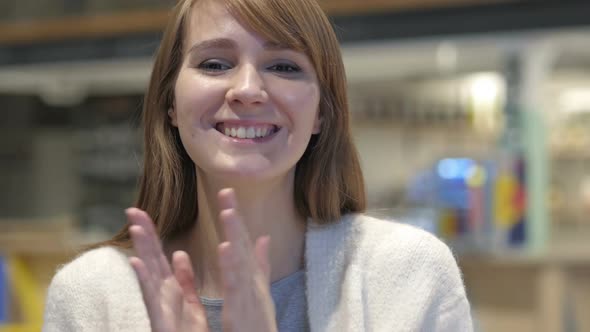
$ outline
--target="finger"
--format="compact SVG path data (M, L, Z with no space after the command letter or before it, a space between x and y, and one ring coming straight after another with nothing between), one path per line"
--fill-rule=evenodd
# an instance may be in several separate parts
M156 269L152 271L159 273L164 278L171 275L170 267L167 259L163 252L161 243L156 231L152 220L146 212L136 208L131 208L126 210L126 214L131 224L139 226L145 231L145 237L142 237L144 248L146 251L145 253L150 255L153 265L152 267Z
M156 248L160 251L162 249L159 237L154 225L154 223L149 215L144 211L140 209L134 208L130 208L125 211L129 221L134 224L141 226L145 229L146 233L149 237L154 243Z
M182 290L185 300L195 307L197 311L204 311L195 288L195 277L189 255L183 251L177 251L173 253L172 262L174 274Z
M222 324L224 332L235 331L235 322L241 318L237 310L240 299L240 288L249 288L249 283L240 283L238 280L237 266L233 252L232 244L229 242L223 242L218 247L218 256L222 282L224 303L222 313Z
M218 247L218 254L219 264L222 280L224 291L224 298L228 299L227 298L236 287L237 283L236 277L237 277L236 269L236 265L235 258L232 252L232 244L229 242L222 242Z
M269 256L270 236L262 236L257 239L255 247L255 254L256 260L260 269L263 273L266 278L266 280L270 282L271 272L271 268L269 260Z
M154 243L157 249L161 250L161 245L158 233L155 228L154 223L149 215L144 211L140 209L134 208L130 208L126 210L129 221L133 224L141 226L146 230L146 233L149 237Z
M232 188L224 188L218 192L218 198L219 208L220 210L231 209L235 209L238 207L237 204L237 200L235 190Z
M237 244L240 250L244 250L250 253L253 250L252 243L246 228L242 217L238 212L238 206L236 194L233 188L226 188L219 191L218 196L218 201L220 209L220 219L223 226L226 239L231 242Z
M222 223L228 225L224 225L224 228L228 228L225 226L234 226L234 223L238 223L237 228L229 229L224 229L226 237L228 241L235 242L238 240L238 236L236 236L232 239L227 238L232 235L238 235L234 232L238 232L242 230L239 226L241 226L241 217L237 211L238 207L237 200L235 192L233 188L226 188L219 191L218 196L218 201L220 209L220 218L222 219Z
M142 294L142 296L150 317L158 317L160 306L159 308L160 301L157 299L158 295L155 288L152 278L150 278L150 273L148 269L144 263L140 258L136 257L130 257L129 260L130 264L134 270L139 282L140 287Z
M196 278L194 273L189 255L183 251L177 251L173 253L172 262L175 277L181 288L184 300L189 304L188 309L195 323L199 326L206 327L207 323L206 313L195 288L196 282Z
M233 282L237 284L246 284L250 282L250 278L255 274L258 268L255 257L254 249L247 232L235 210L224 210L220 216L228 244L224 251L222 245L222 257L227 265L226 273L229 279L233 279Z
M133 244L136 254L146 267L149 272L150 270L152 277L155 276L161 277L161 274L157 261L152 252L154 251L150 247L150 241L147 235L145 229L141 226L137 225L133 225L129 227L129 231Z
M251 253L253 248L250 238L242 219L235 209L227 209L220 212L219 218L221 223L223 227L224 233L227 241L233 243L237 250L242 251L246 253Z
M167 263L163 263L161 257L163 254L159 253L154 244L153 241L142 226L137 225L133 225L128 228L133 242L133 246L139 258L141 258L146 266L153 275L161 279L165 279L168 274L165 273L167 268Z
M252 264L244 264L244 258L246 255L237 251L231 242L224 242L218 246L218 254L223 284L223 290L224 304L222 313L223 331L232 331L236 328L242 327L235 324L244 324L247 326L255 320L258 325L265 317L264 312L273 312L269 315L274 321L274 310L266 310L273 307L269 286L268 278L262 274L262 269L255 266L251 268L256 262L252 259ZM268 237L264 237L261 241L257 241L260 254L268 254Z

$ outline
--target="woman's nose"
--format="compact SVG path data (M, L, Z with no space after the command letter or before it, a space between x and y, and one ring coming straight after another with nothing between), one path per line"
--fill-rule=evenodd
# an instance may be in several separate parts
M239 103L246 105L266 102L268 99L268 95L265 88L263 79L255 66L247 65L242 67L237 71L232 79L231 85L227 92L226 97L228 102Z

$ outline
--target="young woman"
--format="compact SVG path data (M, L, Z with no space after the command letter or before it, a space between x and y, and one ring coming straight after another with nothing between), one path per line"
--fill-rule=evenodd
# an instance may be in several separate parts
M44 331L317 331L472 331L470 310L457 264L448 248L433 236L412 227L363 216L365 198L363 178L350 132L345 76L338 43L327 18L314 0L179 0L175 8L157 54L143 112L145 154L137 207L126 210L129 223L114 239L86 252L56 273L48 293Z

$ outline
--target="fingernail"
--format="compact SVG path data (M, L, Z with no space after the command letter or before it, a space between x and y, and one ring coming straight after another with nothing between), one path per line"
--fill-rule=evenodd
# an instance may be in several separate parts
M137 210L138 209L134 207L130 207L126 209L125 210L125 214L128 216L134 214Z
M230 209L225 209L220 212L220 217L224 223L230 225L234 223L235 223L235 210L232 208L228 208Z

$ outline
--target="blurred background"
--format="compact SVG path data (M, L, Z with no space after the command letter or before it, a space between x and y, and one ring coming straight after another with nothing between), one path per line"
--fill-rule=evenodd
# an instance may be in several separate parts
M436 234L452 246L462 268L478 331L590 331L590 154L590 2L559 0L321 0L340 37L348 76L354 132L367 182L371 215L410 223ZM142 96L149 77L152 58L173 0L0 0L0 294L0 331L39 331L46 287L57 266L75 257L81 245L108 238L125 223L123 209L133 204L141 155L139 124Z

